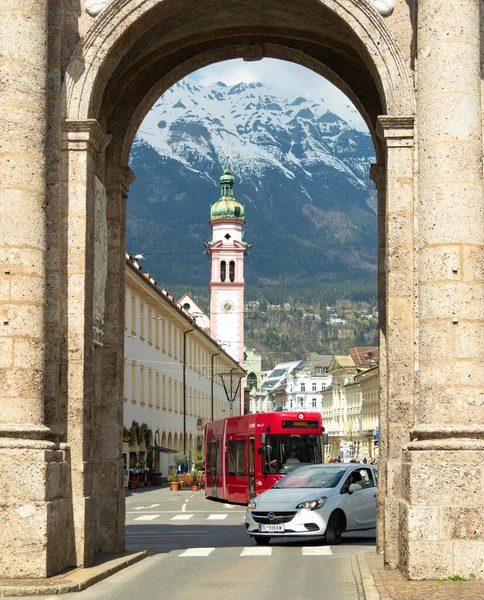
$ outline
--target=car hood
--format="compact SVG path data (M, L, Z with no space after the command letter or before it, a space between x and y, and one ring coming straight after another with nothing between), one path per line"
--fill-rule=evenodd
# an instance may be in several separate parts
M306 489L296 488L274 488L266 491L255 498L256 506L255 511L276 510L284 510L293 509L299 504L306 501L310 501L322 497L328 497L334 495L335 491L334 488L310 488Z

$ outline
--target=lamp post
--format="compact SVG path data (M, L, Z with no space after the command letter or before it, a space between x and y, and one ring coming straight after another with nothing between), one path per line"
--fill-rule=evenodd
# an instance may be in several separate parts
M221 351L219 350L218 352L212 355L211 356L211 421L215 420L214 419L214 358L219 355L220 355Z

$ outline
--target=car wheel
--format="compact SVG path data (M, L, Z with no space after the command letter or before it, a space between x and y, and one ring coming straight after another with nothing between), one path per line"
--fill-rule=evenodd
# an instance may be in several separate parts
M257 545L265 546L269 545L270 540L271 538L270 537L260 536L254 536L254 539Z
M344 516L340 511L336 511L331 514L327 527L325 535L326 540L327 544L332 545L338 545L341 543L342 535L345 529Z

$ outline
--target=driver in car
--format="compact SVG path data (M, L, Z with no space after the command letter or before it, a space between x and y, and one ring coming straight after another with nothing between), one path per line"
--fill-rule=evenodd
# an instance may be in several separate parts
M342 493L347 493L349 490L350 485L354 483L359 483L361 486L361 481L362 479L361 474L357 471L353 471L348 477L345 483L342 488Z

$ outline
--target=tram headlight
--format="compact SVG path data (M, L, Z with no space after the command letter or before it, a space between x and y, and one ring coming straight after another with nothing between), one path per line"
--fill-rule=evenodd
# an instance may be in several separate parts
M247 506L248 509L251 510L255 509L256 507L256 503L254 499L253 499L251 500L250 500Z
M315 510L321 508L325 503L327 499L326 497L321 497L321 498L301 503L296 506L297 509L306 509Z

